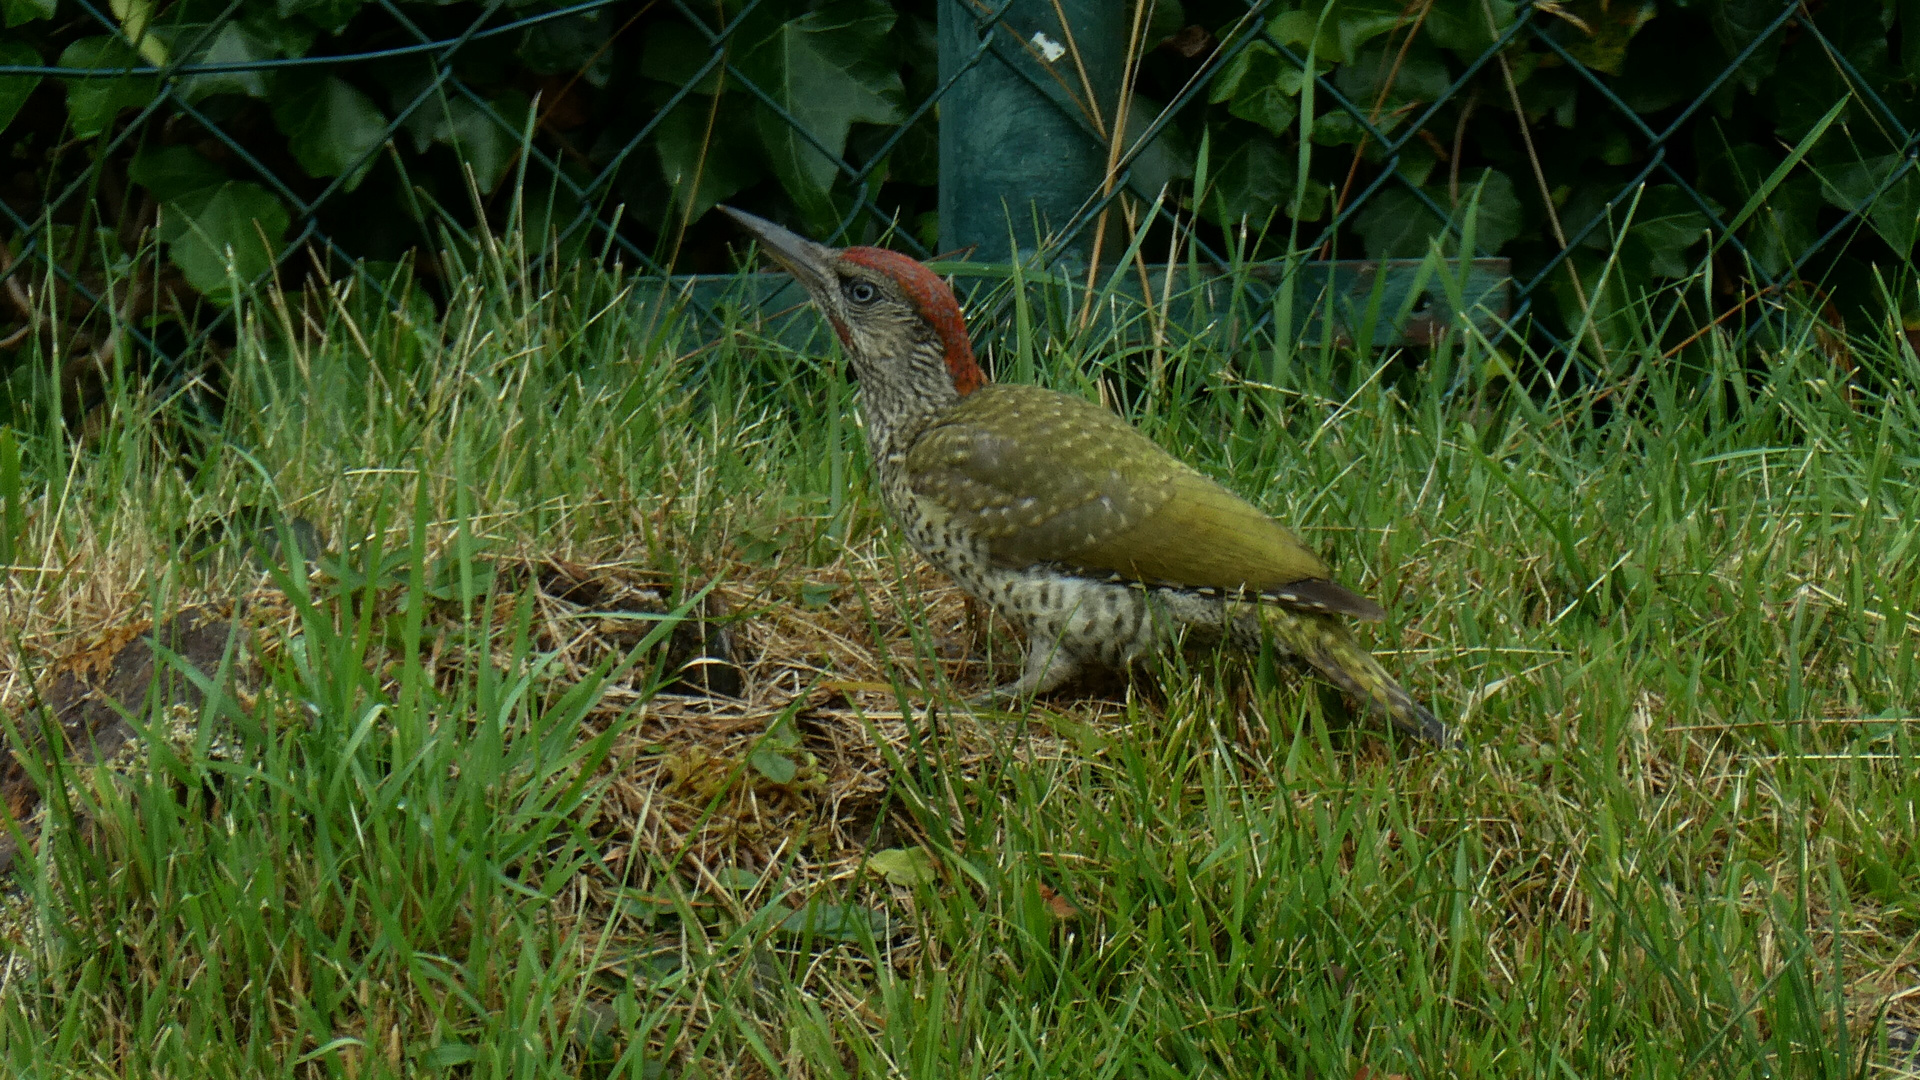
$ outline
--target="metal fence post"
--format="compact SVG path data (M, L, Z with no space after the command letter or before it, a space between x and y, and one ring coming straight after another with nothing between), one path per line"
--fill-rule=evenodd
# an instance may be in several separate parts
M1100 133L1113 116L1124 58L1126 5L1109 0L943 0L937 13L941 80L958 77L940 105L939 238L944 251L973 247L978 260L999 262L1037 246L1036 216L1041 230L1059 230L1070 221L1089 193L1100 188L1107 150ZM1084 258L1092 236L1084 230L1067 250ZM1092 87L1098 117L1089 115L1087 88Z

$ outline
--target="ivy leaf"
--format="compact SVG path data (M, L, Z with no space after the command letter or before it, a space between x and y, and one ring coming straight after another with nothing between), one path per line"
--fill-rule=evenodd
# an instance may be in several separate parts
M1719 0L1707 6L1707 13L1715 36L1730 61L1758 38L1781 12L1781 6L1773 0ZM1782 40L1777 33L1773 40L1762 45L1745 61L1740 70L1750 89L1761 80L1774 74Z
M1751 220L1748 229L1747 245L1759 269L1770 276L1780 275L1817 240L1816 219L1820 203L1816 178L1804 176L1789 176L1777 186Z
M1304 72L1282 58L1278 52L1264 43L1255 43L1239 54L1210 88L1210 100L1215 103L1229 102L1228 111L1233 115L1258 124L1277 135L1284 134L1297 119L1298 109L1294 100L1304 83Z
M518 51L519 57L529 70L540 75L571 75L577 71L587 85L605 87L615 72L616 58L613 50L606 47L607 40L614 28L609 23L604 10L596 10L562 19L552 19L531 26Z
M1417 39L1402 52L1397 45L1391 53L1381 46L1368 47L1352 62L1342 66L1335 76L1336 88L1372 115L1373 103L1380 102L1380 111L1374 123L1383 131L1392 131L1404 118L1402 106L1414 102L1431 102L1445 94L1452 80L1441 54L1429 43Z
M152 76L125 75L115 78L75 78L66 81L70 131L77 138L91 138L110 127L121 110L145 106L158 94L159 82ZM109 36L97 36L76 40L62 52L57 66L92 71L123 70L145 64L123 40Z
M1647 190L1641 196L1628 234L1622 245L1622 262L1642 264L1654 276L1673 278L1685 277L1693 268L1685 256L1690 248L1704 240L1709 218L1677 185L1662 185Z
M0 15L3 15L5 27L12 28L41 19L51 19L57 11L57 0L0 0Z
M1426 254L1431 240L1444 226L1444 221L1411 190L1397 183L1391 183L1374 193L1354 223L1369 258L1378 259L1419 257Z
M1497 35L1510 27L1517 17L1520 0L1434 0L1424 24L1426 35L1439 47L1451 51L1467 60L1476 59L1497 41ZM1490 8L1494 21L1491 29L1486 16Z
M17 75L13 76L0 76L0 132L3 132L41 80L40 76ZM0 65L15 66L38 66L41 60L33 48L23 41L0 42Z
M1461 204L1444 220L1411 190L1401 185L1388 186L1375 194L1355 223L1369 258L1418 258L1427 254L1434 239L1444 234L1443 250L1457 252L1460 243L1447 228L1449 222L1464 233L1469 212L1474 211L1472 237L1476 249L1496 254L1521 232L1523 215L1513 180L1497 170L1482 170L1478 175L1462 179ZM1450 197L1445 188L1424 189L1431 200L1444 209Z
M363 5L364 0L276 0L275 11L281 20L291 20L298 17L334 36L341 34Z
M1522 232L1523 213L1514 182L1508 174L1487 168L1471 178L1474 193L1468 196L1465 186L1469 181L1463 179L1462 206L1455 213L1456 221L1463 223L1469 207L1474 209L1474 244L1479 249L1496 254Z
M167 245L168 257L196 291L215 303L228 304L234 299L234 282L246 286L271 270L290 224L289 212L276 197L258 184L230 180L217 167L187 147L171 147L139 155L129 165L129 177L149 190L162 205L157 237Z
M1268 33L1283 44L1303 47L1311 43L1317 61L1343 63L1351 59L1365 43L1400 26L1407 18L1401 0L1309 0L1302 10L1283 12L1269 22Z
M1658 12L1651 0L1580 0L1565 6L1567 13L1585 27L1584 33L1569 20L1565 27L1569 32L1564 43L1568 53L1588 67L1607 74L1618 75L1624 69L1631 41Z
M127 166L130 178L147 189L154 199L163 203L174 201L200 191L217 186L228 179L224 171L200 154L187 147L176 146L141 151Z
M275 53L270 46L237 23L228 23L220 28L206 48L192 59L195 64L251 64L273 57ZM181 81L181 92L189 102L196 102L218 94L233 94L261 99L267 96L266 78L262 71L232 71L190 75Z
M775 176L815 231L830 229L837 216L828 195L839 174L838 159L844 152L848 133L853 123L894 124L902 118L903 87L898 72L883 61L886 36L896 17L890 6L877 0L842 0L784 23L748 51L741 59L739 69L779 107L756 109L757 126Z
M415 137L416 150L422 152L433 142L445 144L473 171L476 185L483 195L495 190L516 158L521 139L520 124L525 121L531 101L520 91L508 90L490 102L490 110L451 90L441 99L424 104L407 122Z
M1297 157L1263 133L1255 132L1251 138L1245 138L1221 161L1211 182L1212 190L1200 208L1202 215L1222 226L1234 226L1244 219L1256 227L1262 226L1276 210L1290 210L1296 193ZM1322 216L1328 199L1327 188L1314 183L1304 194L1299 220L1316 222Z
M214 303L227 304L233 300L233 284L248 285L272 269L290 223L288 211L276 197L258 184L230 181L165 206L159 238L168 244L169 257L195 289Z
M690 97L658 122L653 141L664 179L673 189L672 205L690 221L698 219L713 206L762 178L765 169L758 161L741 153L742 140L728 137L728 133L742 131L751 120L745 109L730 95L720 100L718 112L712 115L712 136L708 137L709 111L713 103Z
M1866 215L1870 225L1903 259L1913 251L1920 223L1920 178L1910 169L1874 200ZM1831 204L1844 210L1866 204L1893 170L1903 166L1902 154L1881 156L1819 169L1821 194Z
M289 150L308 175L316 178L333 177L354 169L343 185L350 192L362 182L374 161L373 153L387 138L387 118L371 98L337 77L294 76L280 79L273 112L276 124L287 137Z

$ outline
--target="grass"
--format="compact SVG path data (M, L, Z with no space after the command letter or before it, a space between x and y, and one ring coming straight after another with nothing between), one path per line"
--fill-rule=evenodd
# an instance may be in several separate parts
M1455 754L1398 744L1326 690L1268 662L1179 661L1125 689L1049 701L1026 716L970 715L950 703L995 679L1015 654L890 532L869 492L850 386L834 366L738 324L708 344L692 319L635 310L615 280L581 271L533 290L511 255L475 260L443 316L370 302L365 285L248 305L231 355L224 424L186 430L181 405L120 379L85 444L46 429L0 438L0 485L13 567L1 588L0 695L15 731L38 724L30 686L104 657L152 617L200 604L238 629L202 707L120 772L39 761L47 825L18 868L0 986L0 1055L10 1076L303 1076L1901 1076L1918 1068L1898 1044L1920 1025L1920 488L1920 363L1897 339L1853 341L1861 385L1842 387L1810 328L1758 353L1718 337L1601 391L1519 393L1502 376L1513 356L1463 336L1412 369L1324 346L1238 354L1209 336L1122 349L1111 321L1055 340L998 338L1003 373L1109 399L1164 443L1292 523L1392 614L1374 642L1469 745ZM652 645L693 610L730 624L747 687L739 701L660 695ZM331 541L323 573L260 572L237 528L187 559L209 522L303 518ZM655 613L572 603L540 583L550 566L668 598Z

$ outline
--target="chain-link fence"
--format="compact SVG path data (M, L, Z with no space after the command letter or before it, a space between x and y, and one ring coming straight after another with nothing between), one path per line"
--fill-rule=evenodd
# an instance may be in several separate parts
M725 199L832 242L885 242L991 282L1018 256L1030 281L1117 283L1168 299L1175 265L1185 293L1227 268L1254 291L1240 334L1271 332L1274 313L1364 302L1413 340L1431 339L1462 313L1591 359L1636 346L1671 356L1715 326L1746 334L1795 297L1843 326L1901 317L1920 210L1920 17L1894 0L1131 0L832 0L453 2L398 0L0 0L0 135L12 152L0 196L0 368L19 376L32 356L87 357L122 339L163 358L220 333L234 296L266 279L359 271L390 282L394 265L482 229L519 228L540 260L621 262L651 276L692 275L674 294L704 304L701 276L727 274L732 233L710 208ZM429 258L411 272L431 292L436 268Z

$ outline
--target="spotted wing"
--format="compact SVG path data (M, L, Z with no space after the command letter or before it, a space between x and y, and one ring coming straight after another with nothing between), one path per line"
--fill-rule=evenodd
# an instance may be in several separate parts
M1378 605L1331 582L1327 566L1284 527L1221 486L1182 464L1112 413L1086 400L1030 386L997 384L971 394L919 438L906 462L911 490L938 503L964 527L985 539L996 563L1009 568L1052 563L1085 574L1261 595L1299 606L1377 619L1383 614Z

